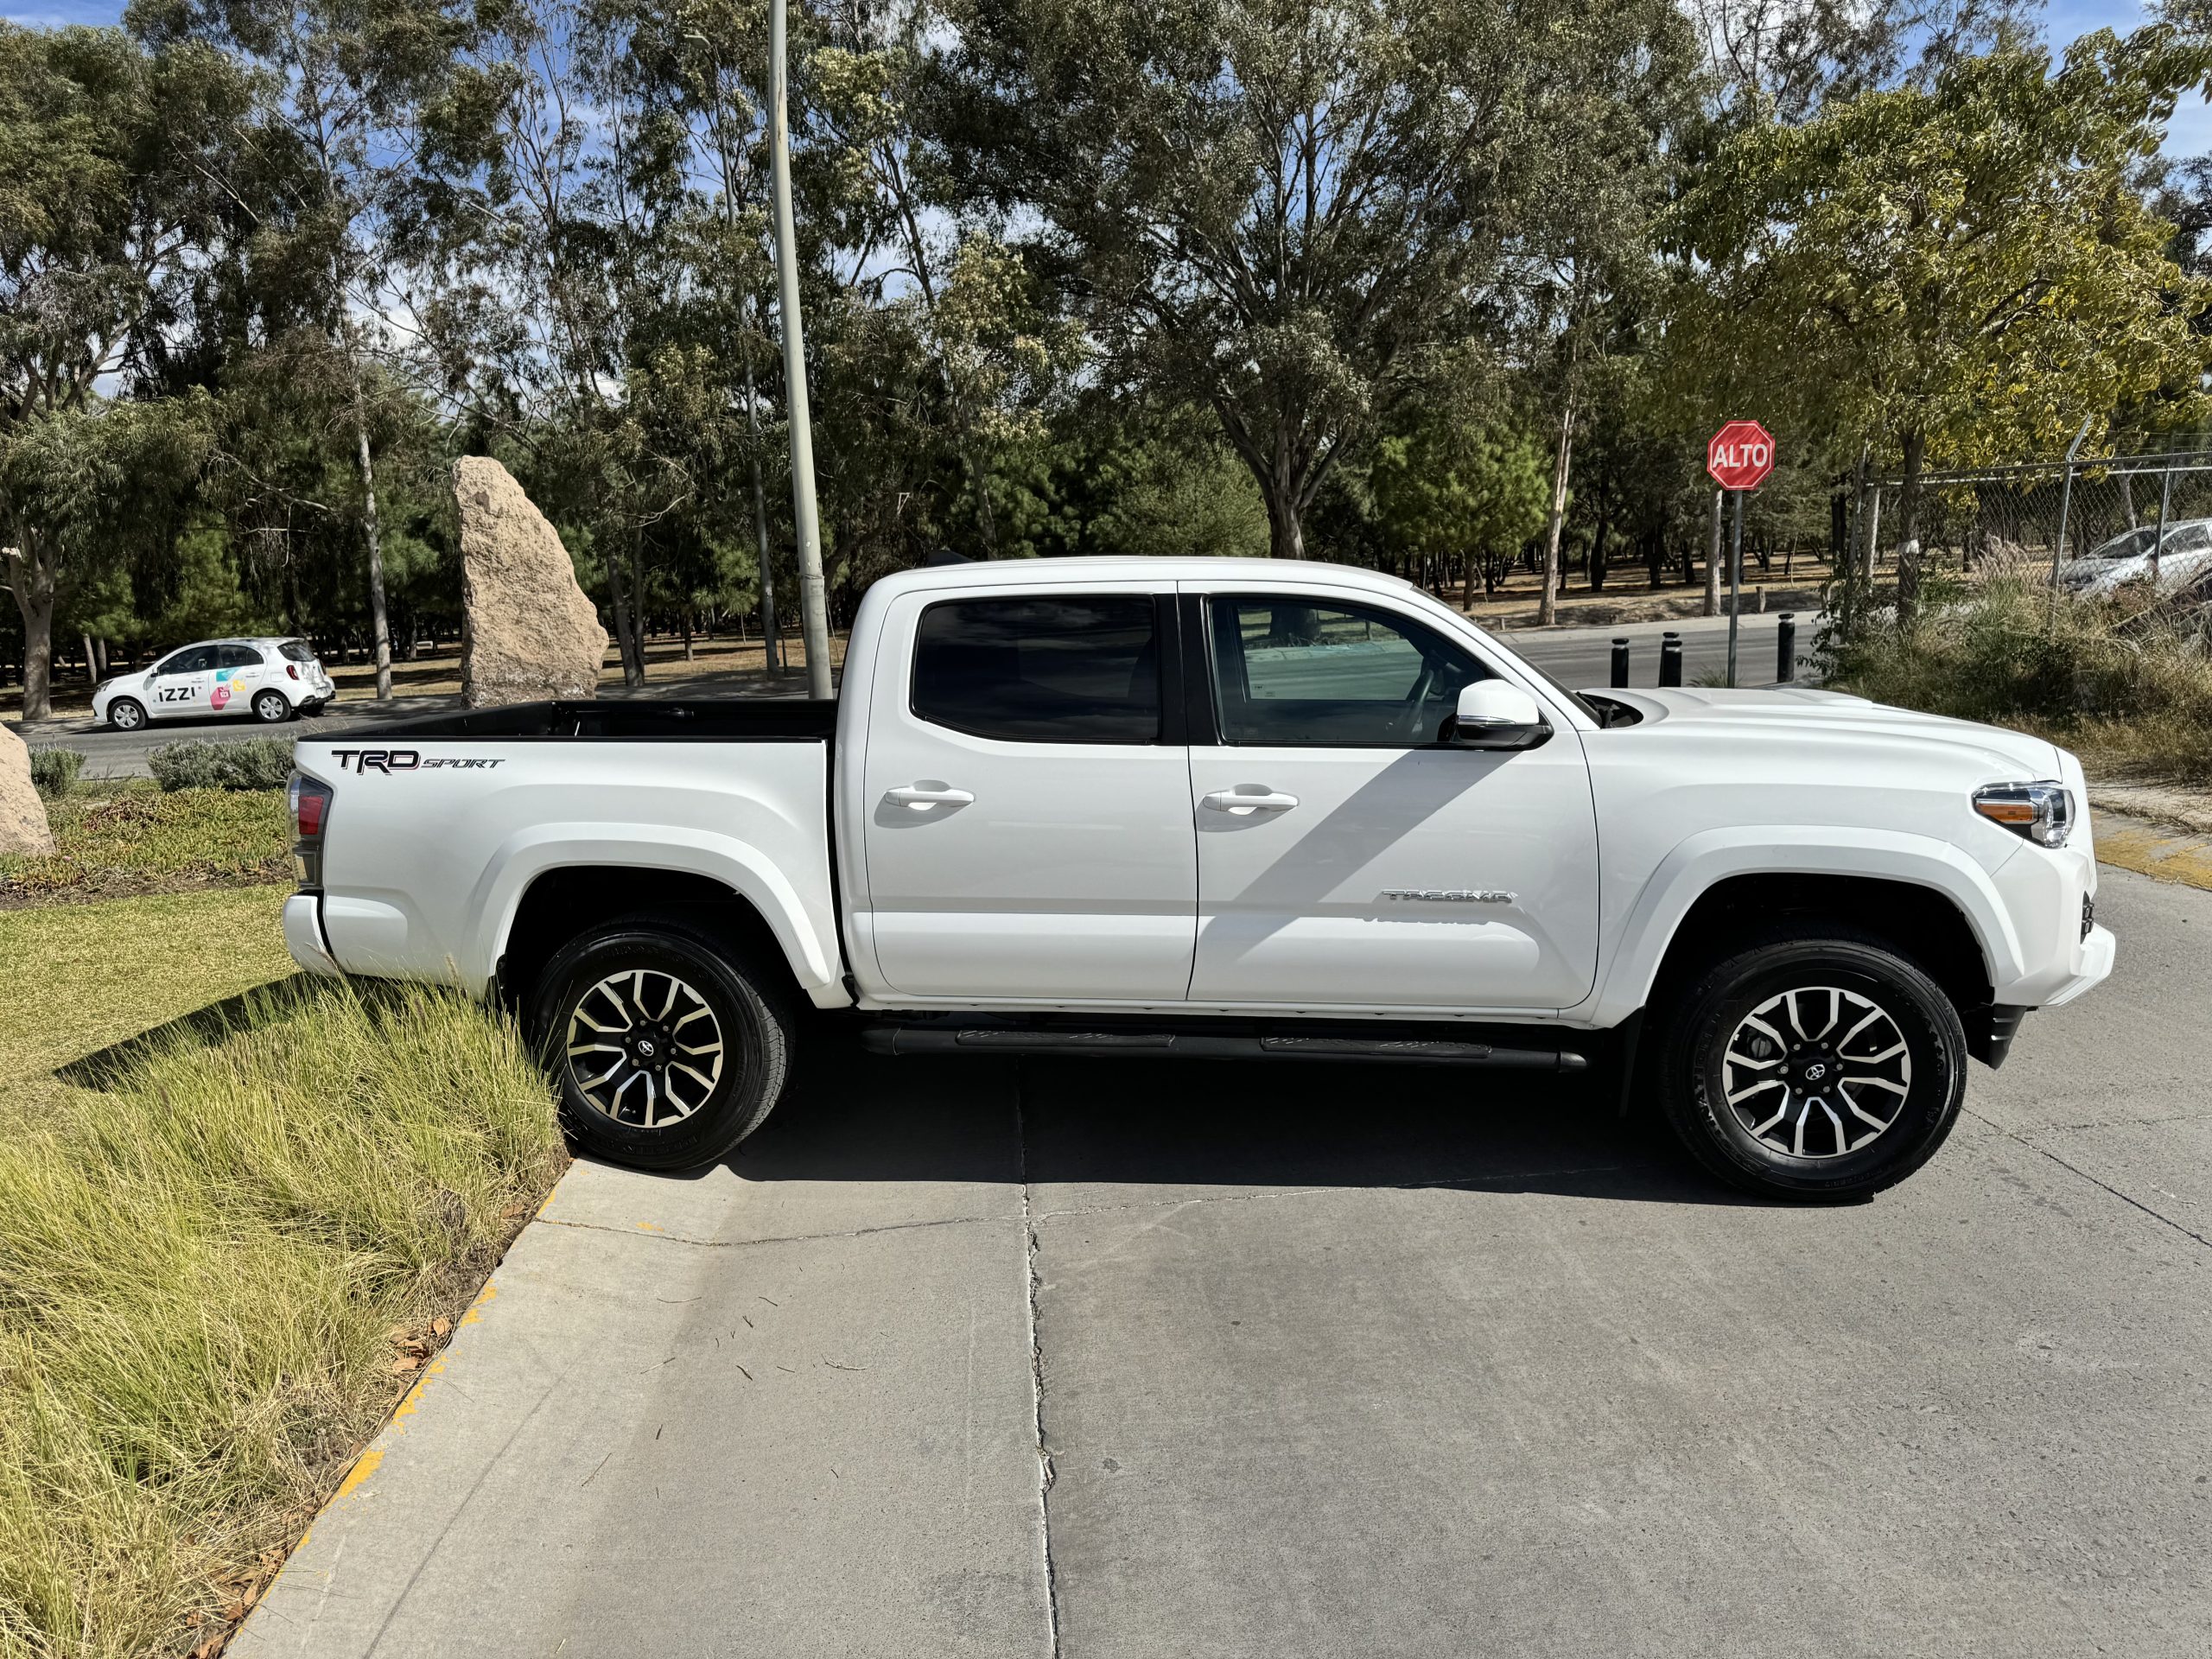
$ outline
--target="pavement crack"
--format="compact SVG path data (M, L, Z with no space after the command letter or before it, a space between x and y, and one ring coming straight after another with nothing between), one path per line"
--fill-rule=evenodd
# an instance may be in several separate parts
M1032 1382L1033 1431L1038 1466L1040 1553L1046 1601L1048 1653L1056 1659L1061 1651L1056 1571L1051 1536L1051 1495L1056 1478L1055 1465L1046 1442L1043 1415L1046 1379L1039 1331L1039 1242L1027 1166L1026 1130L1021 1072L1017 1066L1014 1086L1014 1122L1025 1243L1026 1313Z
M1262 1202L1353 1192L1416 1192L1432 1190L1465 1190L1616 1172L1628 1166L1619 1163L1390 1183L1343 1184L1195 1197L1185 1195L1125 1203L1073 1207L1039 1211L1035 1218L1039 1221L1161 1208ZM1027 1192L1025 1185L1025 1211Z
M2127 1192L2063 1158L2056 1153L1997 1122L1984 1115L1967 1109L1962 1115L1974 1117L2006 1139L2047 1159L2208 1249L2212 1248L2212 1240L2131 1195Z
M1005 1221L1004 1216L967 1216L890 1224L846 1230L730 1240L709 1239L605 1224L540 1217L531 1224L607 1233L623 1238L699 1249L728 1250L797 1243L855 1239L884 1234Z

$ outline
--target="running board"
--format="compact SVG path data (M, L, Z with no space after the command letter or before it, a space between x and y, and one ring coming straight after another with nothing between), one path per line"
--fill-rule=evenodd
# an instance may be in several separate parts
M1454 1065L1560 1073L1581 1071L1590 1064L1586 1055L1571 1050L1503 1046L1456 1039L1166 1032L1126 1032L1041 1028L925 1027L886 1022L866 1025L860 1034L862 1046L869 1052L892 1055L1000 1053L1210 1058L1318 1058Z

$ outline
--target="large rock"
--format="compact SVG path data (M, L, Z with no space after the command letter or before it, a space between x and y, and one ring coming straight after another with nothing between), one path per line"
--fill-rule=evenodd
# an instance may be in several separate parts
M486 457L463 457L454 466L454 490L460 513L464 601L467 627L461 668L465 702L480 707L548 699L594 697L608 638L575 579L570 559L557 533L500 462Z
M32 782L28 747L12 729L0 725L0 855L49 854L56 850L43 804Z

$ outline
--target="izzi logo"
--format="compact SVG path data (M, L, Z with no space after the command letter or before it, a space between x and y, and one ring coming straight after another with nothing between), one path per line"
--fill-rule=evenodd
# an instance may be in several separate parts
M418 751L409 749L334 749L340 770L364 774L372 772L386 774L435 769L490 769L503 763L503 758L479 757L422 757Z

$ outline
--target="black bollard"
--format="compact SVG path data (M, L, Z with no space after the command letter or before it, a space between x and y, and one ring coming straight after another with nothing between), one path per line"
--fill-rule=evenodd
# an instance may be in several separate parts
M1780 616L1777 632L1777 683L1786 683L1794 681L1796 627L1794 613L1785 613Z
M1616 638L1611 641L1610 686L1616 689L1627 688L1630 683L1630 641L1625 638Z
M1659 683L1661 687L1681 687L1683 683L1683 664L1681 642L1678 632L1669 631L1663 634L1662 642Z

